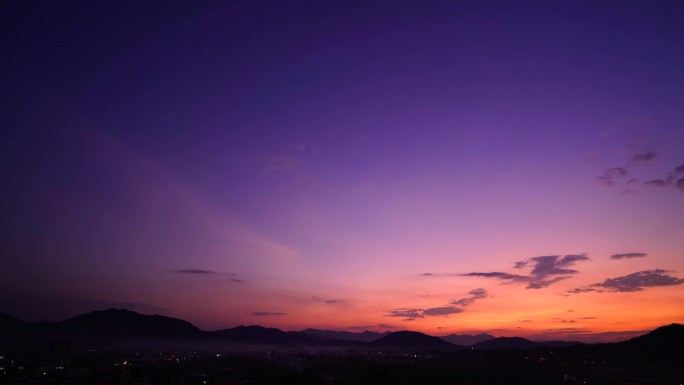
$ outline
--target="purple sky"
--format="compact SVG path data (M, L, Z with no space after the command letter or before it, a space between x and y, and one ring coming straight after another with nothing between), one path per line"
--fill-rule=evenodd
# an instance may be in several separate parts
M684 34L684 3L676 1L454 2L187 2L9 2L2 3L3 139L0 143L2 187L0 310L29 320L64 318L82 312L114 306L181 317L207 329L257 323L291 330L305 327L411 329L432 333L490 331L511 335L573 335L646 329L684 319L684 226Z

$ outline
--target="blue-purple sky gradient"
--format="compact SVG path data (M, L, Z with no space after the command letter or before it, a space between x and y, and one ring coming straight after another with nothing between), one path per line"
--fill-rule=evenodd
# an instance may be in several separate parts
M430 333L503 330L498 334L561 335L637 330L684 320L684 312L675 308L684 301L684 76L684 3L675 1L537 2L480 1L376 2L9 2L2 4L3 139L0 143L2 194L0 291L0 310L30 320L62 318L98 308L116 306L183 317L207 329L254 323L293 329L311 326L353 330L360 325L416 329ZM606 282L633 283L629 277L652 278L640 286L612 292ZM461 307L453 304L476 290L486 293ZM573 331L557 319L576 314ZM585 256L563 266L562 257ZM650 304L635 313L634 302Z

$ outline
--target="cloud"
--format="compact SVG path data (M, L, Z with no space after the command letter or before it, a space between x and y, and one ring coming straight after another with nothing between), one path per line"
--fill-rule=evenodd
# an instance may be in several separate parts
M343 304L345 301L341 299L327 299L316 296L311 296L311 300L313 301L322 303L330 305Z
M469 305L476 300L488 297L488 294L486 290L481 288L478 288L470 291L471 296L451 301L450 304L464 307Z
M288 314L289 313L281 312L280 312L260 311L256 311L258 312L247 313L250 315L255 316L260 316L258 317L265 316L287 316Z
M634 252L631 253L626 253L614 254L610 256L611 261L612 260L617 260L635 258L642 258L647 256L648 255L646 253Z
M356 330L365 331L376 328L383 329L395 329L396 327L395 325L381 323L376 325L356 326L352 326L342 329L345 330L353 330L358 331Z
M424 310L423 314L427 316L446 316L451 314L455 314L463 312L464 310L456 307L450 306L445 306L443 307L430 308L425 310Z
M553 256L543 256L531 258L528 262L533 262L534 266L530 274L541 279L551 275L566 275L579 273L577 271L572 269L568 269L568 267L573 266L576 262L581 261L590 260L586 255L567 255L561 258L556 255Z
M592 286L606 289L610 291L621 292L628 292L641 291L646 287L669 286L676 285L684 283L684 280L673 276L667 275L668 271L660 269L655 269L653 270L641 271L626 276L606 279L604 282L592 285Z
M216 274L216 272L214 271L205 270L201 269L181 269L183 270L178 270L174 272L177 273L184 274L203 275Z
M421 276L432 276L435 274L429 273L425 273L421 274Z
M523 282L527 282L530 278L526 276L512 274L501 272L472 272L470 273L463 274L463 276L477 277L498 278L504 280L510 280Z
M243 280L234 278L231 278L230 281L232 282L239 283L243 283L247 281Z
M669 271L660 269L649 270L641 271L625 276L607 279L603 282L590 285L586 287L576 288L567 292L572 294L576 294L595 291L598 292L633 292L642 291L648 287L671 286L678 285L684 283L684 279L668 275Z
M529 282L527 287L525 288L530 289L538 289L547 287L554 283L570 278L571 277L565 276L560 276L562 277L557 277L552 279L546 280L534 280Z
M657 155L655 151L646 151L646 152L634 154L630 159L630 162L634 163L639 162L648 162L653 160L657 158Z
M628 173L626 169L622 167L614 167L609 169L608 169L600 176L596 178L598 181L607 186L611 186L615 184L615 179L626 177Z
M654 180L649 180L645 182L644 183L651 186L660 187L666 187L670 185L671 183L670 181L662 179L652 179Z
M583 287L579 288L575 288L571 290L566 291L571 294L578 294L587 292L596 291L596 290L590 287Z
M496 278L509 283L524 283L528 289L539 289L568 278L572 275L577 274L578 270L570 269L577 262L590 260L585 254L570 254L562 257L558 255L533 257L526 260L515 262L514 267L518 269L531 268L530 275L527 276L502 272L474 272L461 275L464 276L476 276L490 278Z
M667 188L672 187L679 189L679 190L684 191L684 178L679 178L680 175L684 174L684 164L673 169L666 177L662 178L658 178L646 181L644 184L655 187Z
M405 318L405 320L413 320L419 318L424 318L423 311L422 309L408 308L400 308L398 309L390 310L386 316L392 317L396 317Z
M442 307L437 307L425 309L413 308L402 308L390 310L386 316L404 318L403 321L412 321L416 319L422 319L426 316L446 316L463 312L464 310L460 308L452 306L440 306Z

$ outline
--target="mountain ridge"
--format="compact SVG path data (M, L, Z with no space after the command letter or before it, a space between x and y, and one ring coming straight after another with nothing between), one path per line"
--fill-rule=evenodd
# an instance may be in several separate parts
M477 349L528 349L572 346L582 344L576 341L533 341L520 337L495 337L488 334L433 336L414 331L380 332L367 331L359 332L339 331L309 328L298 331L288 331L256 325L244 325L212 331L205 331L185 320L156 314L147 315L124 309L113 308L83 314L57 322L26 322L4 313L0 313L0 342L19 343L23 341L46 341L63 338L86 340L94 336L114 343L119 339L200 340L262 345L344 346L361 348L374 347L459 349L468 346ZM625 341L606 345L625 346L632 350L639 349L658 352L664 346L675 346L670 351L675 352L684 346L684 325L672 324L659 327L641 336ZM484 339L473 344L454 344L445 338Z

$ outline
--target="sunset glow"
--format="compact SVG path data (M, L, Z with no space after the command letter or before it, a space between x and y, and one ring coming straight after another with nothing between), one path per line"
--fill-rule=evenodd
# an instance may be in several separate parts
M193 5L115 4L104 12L95 4L78 6L53 2L37 8L24 4L11 11L9 54L3 65L6 133L0 145L3 167L0 311L30 321L59 320L85 312L115 307L182 318L206 330L256 324L288 330L311 328L356 331L414 330L433 335L486 333L546 340L615 341L684 319L684 9L679 3L511 2L495 7L482 2L299 3L246 1Z

